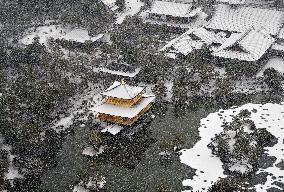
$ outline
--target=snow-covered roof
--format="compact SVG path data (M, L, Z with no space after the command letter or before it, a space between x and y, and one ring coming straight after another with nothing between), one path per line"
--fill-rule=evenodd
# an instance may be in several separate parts
M284 20L284 16L283 12L278 11L269 9L265 9L249 7L245 7L231 8L230 5L220 4L216 7L215 14L209 23L205 28L216 29L234 32L243 32L252 27L258 28L261 27L265 27L269 34L276 35L278 32Z
M196 49L201 49L204 44L211 45L209 44L215 43L219 43L221 44L225 42L225 38L220 36L217 34L202 27L198 28L193 28L189 30L183 34L179 37L171 41L160 50L162 51L166 49L166 48L170 47L174 48L174 52L181 53L184 55L186 55ZM199 38L199 40L194 40L189 36L193 34Z
M219 48L212 53L212 55L225 58L235 59L249 61L255 61L259 59L271 46L274 42L275 41L263 28L257 30L253 29L243 33L239 34L232 34L233 36L232 38L228 38L226 42ZM230 50L229 48L233 46L236 45L240 47L243 51L235 50Z
M175 2L159 1L155 1L149 11L149 13L157 14L162 15L168 15L178 17L188 17L192 6L192 4L179 3Z
M233 33L217 50L214 51L216 52L220 51L229 47L236 43L243 35L243 33Z
M225 39L211 31L209 31L203 27L202 27L195 29L192 33L197 36L204 42L207 44L210 44L214 42L215 43L220 43L220 44L224 43Z
M132 118L136 116L140 111L146 107L152 102L154 101L155 97L156 96L150 95L144 95L140 102L137 103L137 104L130 108L125 107L116 105L113 105L105 103L94 108L94 112L95 111L99 113L107 114L111 115L116 116L127 118Z
M139 94L144 90L144 87L138 87L130 86L123 82L121 82L115 81L111 86L102 93L102 95L112 97L124 99L132 99Z
M174 44L173 45L172 47L175 49L175 52L179 53L183 53L181 54L186 55L191 52L195 49L200 49L204 43L200 41L194 41L189 38L190 37L186 37L182 39L181 39Z

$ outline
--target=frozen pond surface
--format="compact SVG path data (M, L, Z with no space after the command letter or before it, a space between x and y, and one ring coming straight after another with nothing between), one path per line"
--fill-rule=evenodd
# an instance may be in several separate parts
M284 171L274 165L276 165L284 160L284 148L283 144L284 134L284 103L278 104L272 104L268 103L263 105L259 104L247 104L240 107L228 109L229 110L221 110L218 112L212 113L205 118L201 120L200 125L199 132L201 139L193 148L182 150L182 154L180 157L181 162L195 169L197 169L196 174L198 174L191 179L183 180L183 186L191 186L194 191L203 191L208 189L213 183L217 181L219 177L226 177L223 173L222 163L219 158L211 154L211 150L207 147L214 135L224 131L221 126L223 121L231 121L233 116L238 114L243 109L247 109L251 111L255 108L256 112L252 112L251 118L255 123L257 128L265 128L274 135L278 139L278 143L272 147L267 147L267 155L277 157L277 161L273 165L273 166L266 169L260 169L259 172L267 172L273 174L267 178L267 182L262 185L260 184L256 186L257 192L263 192L272 187L278 188L273 182L272 176L275 176L279 182L284 182L283 178L280 177L284 175Z

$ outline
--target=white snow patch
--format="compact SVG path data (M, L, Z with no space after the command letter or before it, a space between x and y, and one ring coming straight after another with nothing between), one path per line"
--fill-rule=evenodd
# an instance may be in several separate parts
M227 177L223 173L222 163L219 158L211 154L211 150L207 146L215 135L223 131L221 126L223 121L232 121L232 117L238 114L243 109L247 109L251 111L256 108L257 113L252 113L250 119L254 121L257 128L266 128L271 133L278 138L278 143L272 147L266 147L268 155L277 157L277 159L273 166L266 169L260 169L259 172L267 172L273 174L279 182L284 182L284 178L279 178L279 176L283 176L283 172L284 171L275 166L284 159L283 147L284 131L284 103L277 104L268 103L264 105L258 104L247 104L239 107L235 107L224 111L224 113L216 112L210 114L200 122L201 126L199 129L201 139L193 148L181 150L182 154L180 157L182 163L188 165L197 170L196 173L192 180L188 179L183 181L183 185L193 187L193 191L205 191L215 182L221 177L222 178ZM274 180L269 175L266 182L264 185L260 184L255 187L258 192L265 192L268 188L273 187L279 188L273 184ZM234 166L233 168L242 171L244 167L238 167Z
M120 12L117 16L116 24L121 24L124 20L126 16L132 16L138 13L143 5L144 5L144 3L138 0L126 0L126 6L125 10L121 13Z
M172 92L173 85L173 81L167 81L166 80L165 85L167 89L166 98L167 101L171 101L173 95Z
M229 167L229 170L232 171L237 171L244 174L248 172L248 171L252 169L252 166L247 162L249 161L245 160L241 162L238 162Z
M64 130L68 128L73 124L74 118L74 114L70 114L72 115L63 118L58 121L52 128L58 132Z
M11 148L12 150L11 146L4 144L4 139L2 135L0 133L0 149L4 150L8 152L8 157L9 163L8 172L4 174L5 179L6 179L11 181L11 185L13 185L13 179L18 178L23 178L23 175L19 174L18 169L18 168L13 165L13 160L15 157L16 156L11 154Z
M106 127L102 130L100 131L103 132L108 132L112 134L113 135L115 135L119 133L119 132L124 128L118 125L114 124L112 125L110 125Z
M98 155L103 153L104 149L104 146L101 146L97 152L92 146L88 146L90 147L86 147L83 151L82 154L84 155L93 157L94 156L98 156Z
M89 192L89 190L84 188L85 187L83 187L79 185L78 185L74 187L73 192Z
M83 43L88 40L92 41L96 41L102 37L103 37L103 34L98 34L97 36L93 37L89 35L87 30L82 28L73 28L69 26L68 27L64 27L60 25L51 25L49 26L43 26L36 28L30 28L27 32L25 37L19 41L26 45L31 44L32 44L35 37L39 37L39 42L42 44L46 44L48 39L52 38L57 39L64 39L78 42Z

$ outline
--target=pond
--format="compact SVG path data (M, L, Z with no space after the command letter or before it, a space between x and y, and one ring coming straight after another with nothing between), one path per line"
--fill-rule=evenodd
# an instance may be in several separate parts
M173 191L181 191L189 188L184 188L181 181L192 178L195 173L195 170L186 165L181 163L178 155L173 156L170 162L166 163L162 163L159 153L161 152L160 145L163 140L173 140L176 134L182 134L185 142L182 147L188 149L193 147L199 139L198 129L200 125L200 120L205 117L210 113L218 111L221 107L201 107L196 110L187 110L187 112L179 114L170 103L167 108L164 116L158 118L158 112L153 111L157 117L153 120L149 126L141 131L135 133L131 141L116 141L116 144L119 144L118 150L113 146L112 150L115 151L115 156L100 162L95 165L95 169L89 169L90 158L84 157L82 154L83 149L88 146L87 142L87 138L91 128L87 126L83 127L78 126L74 128L74 133L67 135L65 139L61 150L57 156L58 165L48 171L42 178L42 189L53 192L54 191L63 192L68 191L72 191L74 185L78 180L78 176L83 169L94 175L96 171L106 179L105 191L126 192L146 192L157 191L157 188L162 185ZM258 94L250 98L250 102L257 103L266 102L268 96L262 94Z
M160 184L168 187L174 191L182 191L182 180L190 178L194 175L194 170L180 162L178 155L171 158L171 162L167 163L162 163L159 154L161 151L159 147L161 141L174 139L175 135L180 134L184 136L184 148L190 148L196 143L199 138L197 130L199 126L200 119L206 116L211 112L218 110L216 109L200 109L193 111L189 111L181 116L175 112L173 106L169 105L164 117L156 117L145 130L137 132L132 139L133 141L123 147L123 150L119 151L116 157L111 161L101 162L95 167L106 179L106 191L154 191ZM67 135L63 144L62 148L57 157L58 165L54 168L48 171L42 178L42 188L49 191L70 191L74 182L78 179L78 175L82 169L87 166L88 159L80 154L87 145L87 138L90 131L90 127L81 127L79 126L74 129L74 134ZM113 160L122 161L133 166L124 166L124 162L118 163L113 163ZM126 155L130 153L132 155Z

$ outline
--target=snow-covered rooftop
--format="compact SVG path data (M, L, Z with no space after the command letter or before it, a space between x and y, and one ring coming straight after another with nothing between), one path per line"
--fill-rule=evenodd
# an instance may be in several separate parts
M196 41L189 39L191 38L185 37L182 39L181 39L174 44L173 45L172 47L175 49L175 52L179 53L183 53L181 54L186 55L193 51L195 49L200 49L204 43L201 41Z
M165 49L171 47L175 50L171 52L181 53L184 55L186 55L196 49L201 49L204 44L205 44L209 45L213 43L217 43L221 44L225 42L225 38L217 34L202 27L198 27L200 28L194 28L190 29L180 36L175 39L171 41L160 50L162 51L167 50ZM199 38L198 40L192 38L191 36L192 34Z
M137 103L137 104L130 108L125 107L116 105L113 105L105 103L94 108L94 112L95 111L99 113L107 114L111 115L116 116L127 118L132 118L136 116L140 111L146 107L152 102L154 101L155 97L156 96L150 95L144 95L140 102Z
M162 15L168 15L176 17L188 17L191 9L192 8L192 4L179 3L175 2L159 1L155 1L149 11L149 13L157 14Z
M237 32L243 32L252 27L258 28L261 27L265 27L269 34L276 35L279 31L284 19L284 13L279 11L269 9L265 9L249 7L243 7L233 8L232 9L230 5L220 4L216 6L216 11L213 17L209 23L206 27L212 29L217 29L226 31Z
M111 86L102 93L102 95L112 97L124 99L132 99L139 94L144 90L144 87L138 87L130 86L123 82L121 82L115 81Z
M274 42L275 41L263 28L258 30L252 29L242 33L232 34L230 38L228 38L226 42L220 47L212 53L215 56L226 58L242 60L247 61L255 61L259 59L271 46ZM233 50L228 48L233 47L233 46L237 46L241 48L243 50Z
M215 43L219 43L221 44L225 42L225 38L222 38L222 37L218 35L213 32L209 31L203 27L202 27L195 29L192 33L201 39L201 41L205 42L207 44Z

